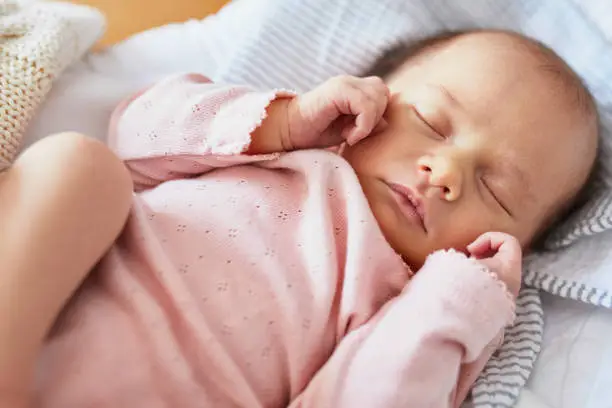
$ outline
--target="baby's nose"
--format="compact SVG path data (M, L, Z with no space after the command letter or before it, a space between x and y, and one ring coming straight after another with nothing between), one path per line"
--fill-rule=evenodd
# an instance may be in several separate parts
M461 173L455 164L449 158L441 157L425 156L418 161L418 171L420 176L424 178L429 188L438 190L441 198L448 201L455 201L460 197L462 189L462 180Z

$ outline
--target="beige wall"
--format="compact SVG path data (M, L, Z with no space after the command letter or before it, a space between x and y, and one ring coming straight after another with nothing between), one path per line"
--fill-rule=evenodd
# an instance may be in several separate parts
M90 5L99 9L106 15L108 27L106 35L101 41L100 46L112 44L127 37L132 34L153 27L173 22L180 22L192 18L201 18L220 9L229 0L67 0L74 3Z

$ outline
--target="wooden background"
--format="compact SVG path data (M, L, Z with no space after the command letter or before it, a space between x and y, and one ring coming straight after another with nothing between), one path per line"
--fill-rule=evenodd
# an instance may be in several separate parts
M74 3L89 5L97 8L105 14L107 19L107 32L97 47L103 47L124 39L132 34L157 26L169 23L186 21L191 18L202 18L219 10L229 0L67 0Z

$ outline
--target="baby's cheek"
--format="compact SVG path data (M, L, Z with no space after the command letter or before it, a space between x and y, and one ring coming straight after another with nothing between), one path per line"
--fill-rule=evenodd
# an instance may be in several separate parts
M487 215L485 211L480 211L469 216L458 217L454 220L450 220L446 229L440 235L440 239L443 249L452 248L462 252L466 252L466 247L484 233L493 231L506 232L501 227L501 223L497 222Z

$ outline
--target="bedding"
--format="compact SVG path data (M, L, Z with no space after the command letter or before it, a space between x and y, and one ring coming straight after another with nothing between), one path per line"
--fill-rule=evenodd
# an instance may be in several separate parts
M62 4L50 3L38 3L30 5L28 1L20 0L9 0L0 3L0 105L0 171L9 166L18 153L22 138L28 124L51 88L54 81L66 67L82 56L103 28L103 18L93 9L82 7L66 7ZM87 30L80 29L85 24L89 25Z
M42 108L32 122L26 133L24 148L48 134L69 129L87 134L100 140L105 140L108 122L111 112L120 100L167 75L178 72L202 72L213 78L230 61L249 37L255 33L265 11L258 2L240 0L230 4L215 15L211 15L204 22L193 20L178 24L170 24L135 35L118 45L99 52L89 54L69 68L56 82Z
M441 29L483 25L515 28L551 44L584 76L598 99L604 116L604 128L608 130L611 92L607 83L612 75L609 53L611 31L602 13L612 11L604 2L544 1L496 2L474 1L468 6L445 1L339 1L335 2L287 0L268 0L262 8L262 0L240 0L202 22L193 21L164 27L141 34L103 53L89 55L58 80L43 109L28 132L29 143L50 132L71 129L104 138L108 116L118 100L164 75L178 71L199 71L217 80L240 81L260 86L279 85L302 89L330 75L341 72L359 73L382 48L398 38L416 37ZM611 346L602 335L612 332L610 311L547 295L544 304L546 326L541 357L535 366L521 403L535 406L596 408L610 406L605 394L612 380ZM610 222L606 221L608 176L610 171L604 163L597 188L598 197L550 236L546 252L528 260L526 280L533 286L567 297L607 306L609 277L604 273L612 269L609 258L610 237L606 237ZM538 347L541 314L537 292L527 292L523 305L532 319L526 322L531 344L516 354L514 365L519 383L526 380ZM294 46L278 66L270 63L280 39L298 41L309 40L297 56ZM487 395L487 384L480 406L510 406L517 393ZM270 68L253 76L247 73L258 60ZM609 143L606 139L602 154L609 155Z

